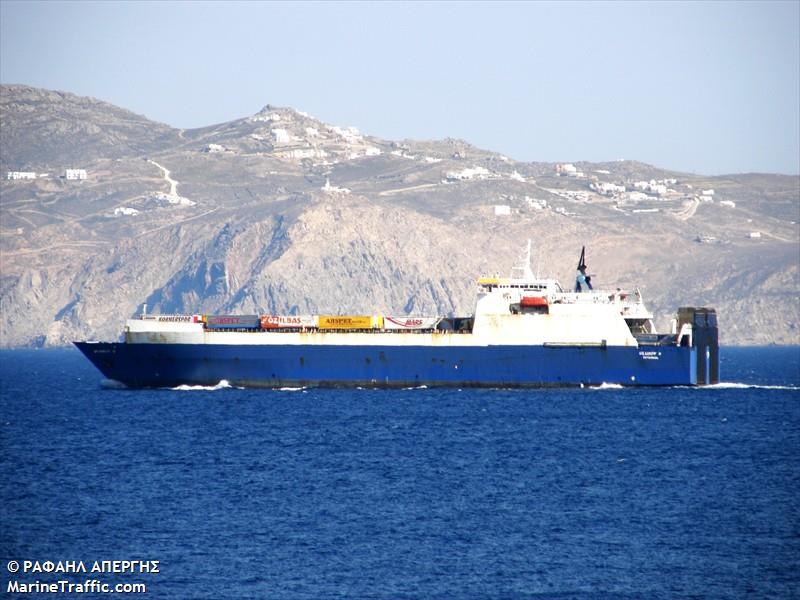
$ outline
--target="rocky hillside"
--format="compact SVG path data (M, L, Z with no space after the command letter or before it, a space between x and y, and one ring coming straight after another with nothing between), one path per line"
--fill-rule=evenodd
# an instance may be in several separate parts
M325 123L292 109L267 106L256 115L207 128L177 130L96 100L22 86L1 86L0 156L3 172L36 172L37 179L3 180L0 186L0 345L63 345L76 338L117 339L124 321L147 303L149 312L391 313L470 314L474 301L474 278L481 273L507 271L529 238L534 242L536 267L570 285L580 247L586 244L590 270L601 287L639 288L665 325L678 305L711 305L719 310L724 344L800 343L800 178L755 174L708 177L670 172L633 161L564 165L519 162L459 140L388 141ZM65 180L65 168L85 169L85 180Z

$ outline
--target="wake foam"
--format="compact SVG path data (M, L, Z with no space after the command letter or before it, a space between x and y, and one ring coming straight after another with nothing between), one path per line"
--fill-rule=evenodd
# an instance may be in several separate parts
M213 391L232 388L232 387L228 381L223 379L217 384L213 386L191 385L184 384L169 389L175 391Z
M615 390L624 388L624 386L620 384L614 383L609 383L603 382L598 386L590 386L589 385L590 389L599 390L604 390L613 389Z
M278 388L274 388L278 391L304 391L307 389L304 387L282 387Z
M687 388L701 390L741 389L787 390L800 390L800 386L784 385L769 385L749 384L737 382L719 382L721 383L703 386L676 386L683 389ZM614 383L608 383L604 382L597 386L586 386L592 390L612 390L625 389L626 386Z
M749 384L734 382L720 382L720 383L704 386L698 386L697 389L759 389L782 390L800 390L800 386L768 385Z

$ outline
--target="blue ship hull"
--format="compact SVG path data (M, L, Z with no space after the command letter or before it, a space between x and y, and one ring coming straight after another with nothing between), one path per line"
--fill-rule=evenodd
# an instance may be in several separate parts
M225 379L233 385L253 387L338 386L409 387L413 386L506 387L524 387L614 383L626 385L702 385L707 383L707 356L698 357L698 348L673 346L611 347L483 346L470 347L379 346L143 344L76 342L76 346L107 378L119 381L130 387L172 387L183 384L214 385ZM704 379L698 382L698 365Z

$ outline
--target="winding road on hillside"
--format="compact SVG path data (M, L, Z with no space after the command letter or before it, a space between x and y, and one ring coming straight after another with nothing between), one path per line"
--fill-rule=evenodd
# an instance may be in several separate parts
M147 159L148 162L154 165L162 171L164 178L170 186L170 190L169 195L171 196L178 197L177 188L179 182L171 178L170 174L170 170L155 161L151 159Z
M687 221L694 216L700 204L699 200L695 198L688 205L684 207L679 211L675 213L676 218L683 221Z

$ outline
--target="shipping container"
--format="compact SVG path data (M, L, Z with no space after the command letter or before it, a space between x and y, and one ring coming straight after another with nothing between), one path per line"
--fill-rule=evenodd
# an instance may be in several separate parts
M384 328L387 330L424 330L435 329L440 317L425 317L403 316L384 316Z
M260 324L262 329L290 328L294 329L307 328L312 328L317 327L317 318L314 316L303 315L291 316L269 315L262 315L260 319Z
M209 329L260 329L260 315L208 315L206 318L206 327Z
M319 329L335 329L339 330L346 329L366 329L379 328L383 317L363 316L350 316L346 315L340 316L323 315L318 317L319 321Z

